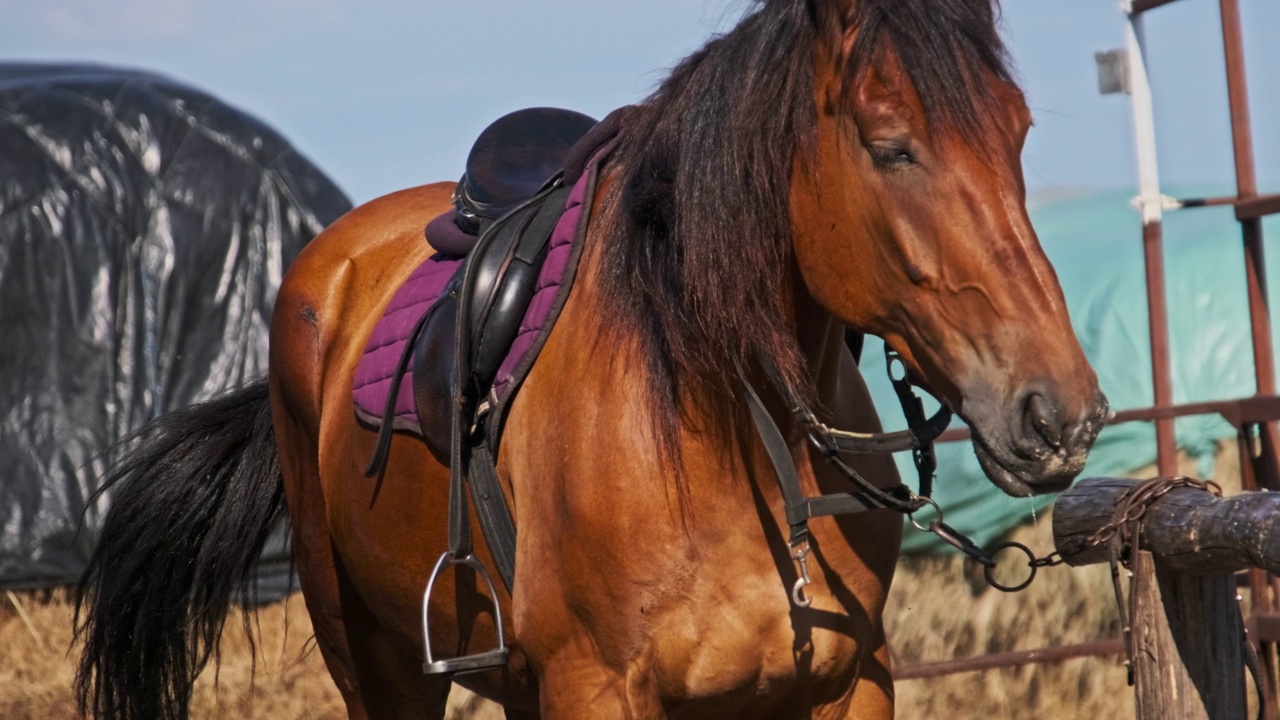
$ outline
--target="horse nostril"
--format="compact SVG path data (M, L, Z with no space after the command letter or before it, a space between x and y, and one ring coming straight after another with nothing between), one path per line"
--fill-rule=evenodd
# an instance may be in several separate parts
M1058 417L1057 407L1040 393L1034 393L1029 396L1025 406L1025 417L1030 427L1053 449L1060 449L1062 445L1061 428L1062 424Z

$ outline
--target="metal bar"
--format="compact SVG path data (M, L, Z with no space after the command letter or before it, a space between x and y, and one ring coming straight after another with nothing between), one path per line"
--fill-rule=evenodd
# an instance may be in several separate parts
M1137 408L1116 412L1107 421L1108 425L1139 421L1149 421L1198 415L1219 414L1229 423L1238 427L1244 424L1280 420L1280 396L1252 396L1240 399L1179 404L1161 407ZM972 434L968 427L949 428L935 441L941 443L969 440Z
M1138 12L1130 12L1126 32L1135 143L1137 157L1146 287L1147 291L1154 405L1158 407L1172 405L1172 385L1170 367L1168 322L1162 243L1162 199L1160 193L1153 104L1145 54L1143 20ZM1160 474L1175 474L1177 461L1174 427L1171 419L1160 419L1156 421L1157 462Z
M1257 189L1247 91L1241 22L1237 0L1220 0L1221 15L1238 197L1241 203L1249 203L1257 198ZM1245 247L1248 294L1253 335L1255 369L1259 394L1274 394L1275 385L1264 256L1260 220L1242 218L1242 231Z
M1168 318L1165 288L1162 243L1162 225L1158 220L1143 225L1143 240L1149 313L1149 333L1152 357L1152 369L1155 408L1171 407L1173 403L1169 343ZM1177 475L1177 453L1173 417L1162 416L1155 419L1158 472L1162 475Z
M1272 209L1270 200L1258 201L1247 90L1241 20L1237 0L1220 0L1220 7L1238 197L1236 216L1241 223L1257 390L1260 395L1274 395L1275 379L1261 222L1262 211ZM1252 454L1252 483L1267 489L1277 489L1280 479L1276 453L1280 443L1274 422L1258 423L1258 452ZM1263 642L1261 648L1268 683L1263 709L1268 720L1280 717L1275 688L1279 677L1275 643ZM1255 611L1266 612L1275 608L1272 584L1264 574L1255 572L1251 574L1252 595Z
M1117 655L1124 653L1123 640L1110 639L1076 644L1021 651L1001 653L936 662L916 664L895 668L892 673L894 681L922 679L961 673L1010 668L1031 664L1058 662L1078 658Z
M1260 219L1255 218L1241 221L1245 250L1245 267L1252 336L1257 393L1269 395L1275 393L1274 362L1271 347L1270 317L1265 272L1265 262Z
M1236 218L1241 221L1256 220L1267 215L1280 213L1280 194L1270 194L1255 197L1250 199L1242 199L1237 201L1235 210Z
M1248 103L1242 31L1238 0L1220 0L1220 7L1226 65L1226 70L1238 190L1241 200L1257 196L1257 191Z
M1171 209L1191 209L1195 208L1231 205L1235 207L1235 213L1236 219L1242 221L1262 217L1267 215L1280 213L1280 194L1266 194L1247 199L1241 199L1234 196L1176 199L1177 207Z
M1131 4L1129 12L1135 14L1139 14L1159 7L1170 3L1177 0L1133 0Z
M1152 407L1133 409L1117 412L1109 419L1107 424L1111 425L1137 421L1148 421L1198 415L1213 414L1222 414L1224 403L1205 402L1157 407Z
M1235 196L1223 196L1219 197L1177 199L1178 207L1175 209L1191 209L1203 207L1207 207L1233 205L1237 204L1238 200Z
M1246 398L1231 400L1180 404L1171 406L1134 409L1117 412L1108 420L1108 424L1117 424L1135 421L1149 421L1161 418L1170 418L1209 414L1218 414L1223 416L1228 422L1237 427L1246 423L1270 420L1280 420L1280 398L1273 396L1253 396Z

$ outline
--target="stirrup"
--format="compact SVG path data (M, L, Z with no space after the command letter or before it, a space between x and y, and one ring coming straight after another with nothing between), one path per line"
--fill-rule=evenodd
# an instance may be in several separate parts
M455 558L451 552L445 552L437 562L427 584L422 603L422 623L425 653L424 674L460 674L504 666L508 659L508 651L505 641L501 611L495 587L488 572L472 553L462 558ZM475 570L487 586L493 603L498 639L498 647L487 652L434 661L431 649L428 621L429 602L435 581L444 569L455 565L465 565Z

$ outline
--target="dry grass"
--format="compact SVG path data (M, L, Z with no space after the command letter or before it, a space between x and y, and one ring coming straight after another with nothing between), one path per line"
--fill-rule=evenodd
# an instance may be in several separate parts
M885 618L896 663L906 664L1118 637L1118 622L1106 567L1046 569L1028 591L1011 596L987 589L972 568L957 558L906 558L900 565ZM899 719L937 717L990 720L1044 719L1049 720L1122 720L1133 717L1133 701L1119 657L1078 659L1066 662L898 683ZM223 641L223 662L216 688L209 672L199 681L191 715L196 718L344 718L342 702L311 642L311 625L299 596L262 610L260 618L262 636L256 679L251 679L246 640L238 628L230 628ZM72 696L71 611L63 592L0 595L0 717L9 720L76 717ZM496 707L457 689L451 697L451 719L492 720L503 717ZM1051 518L1043 515L1037 524L1019 527L1011 536L1042 555L1052 549ZM1219 478L1239 488L1233 448L1220 455Z
M261 637L256 676L252 672L247 640L237 625L229 626L222 643L222 664L215 683L211 670L200 677L192 705L192 718L231 718L285 720L346 718L345 708L312 641L311 623L299 595L263 609L259 614ZM7 593L0 596L0 718L7 720L48 720L77 717L71 687L77 648L72 648L71 607L64 591L48 593ZM503 714L465 691L456 688L450 699L450 717L477 720L498 720Z
M1119 637L1119 623L1108 569L1101 565L1078 569L1052 568L1042 570L1035 582L1021 594L1006 594L986 587L974 565L956 557L940 558L908 558L901 561L886 613L886 623L896 664L903 665ZM1133 718L1132 698L1120 657L1075 659L1067 662L898 682L898 718L955 717L957 708L964 708L962 717L989 720L1014 720L1033 717L1060 720L1084 720ZM1052 550L1051 518L1042 516L1038 525L1021 527L1009 538L1031 547L1040 557Z

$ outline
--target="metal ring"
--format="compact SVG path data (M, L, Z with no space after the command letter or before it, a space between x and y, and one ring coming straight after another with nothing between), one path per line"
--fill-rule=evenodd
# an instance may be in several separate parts
M899 382L907 381L908 371L905 362L900 354L895 350L890 350L887 354L887 364L886 368L888 375L892 381ZM894 367L895 362L901 369L901 377L895 376Z
M1030 572L1027 578L1020 584L1013 586L1002 585L993 578L993 570L995 566L984 566L984 578L990 586L1002 592L1011 593L1021 591L1030 585L1036 576L1038 568L1035 564L1035 554L1026 546L1020 543L1009 541L996 546L989 554L994 557L1004 550L1012 548L1019 550L1027 556Z
M936 512L937 517L928 527L920 525L915 519L914 515L918 510L908 514L908 518L913 526L918 530L924 532L934 532L931 528L932 523L942 523L944 518L944 514L942 509L938 503L930 497L926 496L916 495L913 499L923 500L927 504L932 506Z

